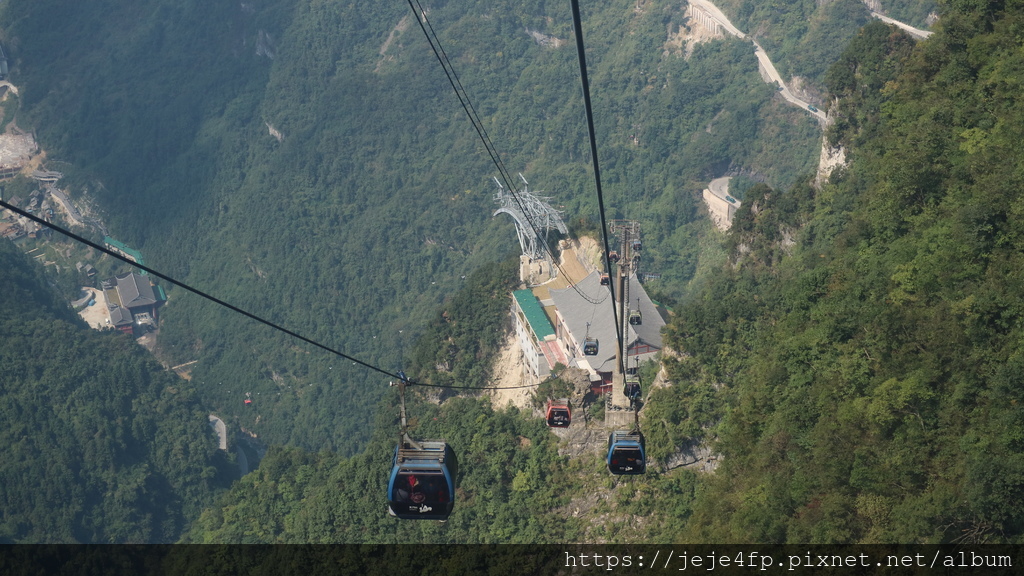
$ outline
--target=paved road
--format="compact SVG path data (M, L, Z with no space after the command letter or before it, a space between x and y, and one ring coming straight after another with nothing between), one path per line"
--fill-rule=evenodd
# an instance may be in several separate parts
M227 437L226 426L222 420L213 414L210 414L208 417L211 425L215 430L219 438L219 449L226 451L228 446L227 443Z
M87 306L79 310L78 314L82 318L93 328L99 330L108 327L110 323L110 317L106 299L102 291L89 287L83 287L84 290L90 293L91 298L95 298L95 304L91 306Z
M226 426L222 420L213 414L208 415L211 426L215 428L217 434L219 439L219 449L227 451L228 447ZM247 457L241 445L236 445L236 453L239 469L240 476L246 475L250 469Z
M755 54L763 69L772 82L781 88L780 93L785 100L807 111L822 123L826 121L826 115L812 106L809 102L804 101L794 95L788 88L766 53L756 41L751 40L754 46ZM691 4L704 10L728 32L742 39L747 37L744 33L737 29L721 11L708 0L688 0ZM925 39L933 32L917 29L876 12L871 12L872 16L892 25L898 26L916 38Z
M762 68L770 78L772 82L782 87L780 93L785 100L805 110L822 123L826 120L826 115L818 109L811 109L811 104L796 97L787 87L763 48L755 41L751 40L755 50L755 55L759 61ZM721 11L713 4L707 0L688 0L694 5L704 10L728 32L742 39L747 37L744 33L737 29Z
M818 109L812 110L811 104L796 97L788 88L763 49L756 41L752 41L755 47L755 55L758 59L762 67L774 83L781 87L780 94L789 102L806 110L814 116L821 122L826 121L826 115Z
M85 226L82 217L76 207L72 204L63 192L51 184L46 188L67 216L73 226Z
M735 27L718 7L707 0L690 0L690 3L703 9L707 12L720 24L733 35L741 38L746 38L746 35Z
M721 177L712 180L709 184L709 190L718 197L725 197L728 193L728 187L731 177Z
M871 16L880 20L888 24L894 25L906 31L911 35L919 39L926 39L933 34L933 32L925 30L918 29L901 22L888 17L882 14L872 11Z

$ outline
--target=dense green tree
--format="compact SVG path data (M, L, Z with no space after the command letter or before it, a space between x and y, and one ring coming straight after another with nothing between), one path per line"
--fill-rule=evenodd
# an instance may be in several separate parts
M234 475L225 454L221 452L192 386L163 370L130 338L115 332L97 333L89 329L49 287L46 278L9 242L0 242L0 340L0 365L4 365L0 391L0 497L4 509L0 522L0 541L10 543L51 542L139 543L176 541L189 524Z
M662 30L680 19L674 8L613 2L585 15L611 216L638 218L645 224L645 265L662 272L664 293L682 300L666 333L668 387L650 393L641 423L651 442L652 470L642 478L616 479L604 474L598 447L572 459L559 455L558 437L533 415L493 410L485 400L414 388L409 400L413 435L446 439L459 452L458 504L448 524L398 522L385 516L384 488L398 431L396 402L381 379L174 290L166 312L164 356L199 361L192 387L161 373L124 337L103 334L88 342L58 298L34 287L36 272L11 264L6 293L34 305L26 311L3 309L5 387L4 500L19 503L0 525L5 541L171 541L198 515L183 539L189 542L391 542L682 541L800 543L1021 541L1024 462L1021 452L1022 305L1021 94L1020 2L948 3L934 38L921 43L868 17L860 2L795 3L783 10L742 2L724 3L797 73L825 82L835 99L828 139L847 149L850 164L819 189L807 183L819 134L803 113L786 107L760 79L748 43L735 39L699 45L688 59L663 45ZM284 2L219 6L105 3L109 20L78 4L69 16L92 29L61 36L64 2L11 0L1 7L25 114L46 146L83 167L114 227L172 273L329 344L387 367L406 367L426 384L482 385L501 334L513 264L494 265L513 240L508 221L489 220L489 166L401 6ZM569 39L563 6L502 2L487 4L449 1L430 13L493 139L511 152L506 166L528 166L575 219L595 220L572 51L538 44L525 29ZM262 464L198 517L224 477L199 400L274 444ZM750 185L723 250L701 215L695 194L709 178L741 169L766 181ZM664 469L678 451L704 443L719 455L714 473ZM729 263L712 271L707 261L727 249Z
M491 218L494 169L406 5L253 0L239 4L104 1L90 6L64 0L12 0L0 6L0 26L21 95L18 125L35 131L49 157L72 163L76 175L71 196L93 200L113 236L144 252L148 264L320 342L391 370L403 367L438 308L476 269L503 258L516 244L510 219ZM645 227L645 266L662 274L659 289L671 298L684 294L702 259L701 244L711 233L700 212L699 192L710 178L741 169L784 188L813 167L819 131L807 114L782 103L761 79L748 44L738 40L701 44L690 57L666 45L668 24L682 17L679 5L653 6L637 13L631 0L588 6L585 23L608 207L613 216L641 219ZM430 20L512 177L519 170L571 218L598 219L568 9L565 3L455 0L431 8ZM204 403L269 442L354 455L368 442L373 407L387 389L386 378L315 351L170 286L169 303L163 311L158 355L173 365L197 360L192 378ZM459 361L450 377L482 382L486 369ZM257 400L247 408L242 401L248 392Z
M747 542L1020 542L1023 510L1019 500L1021 447L1013 439L1019 412L1017 358L1022 336L1019 229L1020 161L1014 151L1023 124L1013 72L1021 53L1011 31L1021 26L1021 6L998 3L979 8L950 3L933 40L915 45L901 33L876 22L866 26L827 75L828 82L838 100L831 138L849 149L850 166L816 193L781 194L767 187L751 189L732 231L733 264L703 297L683 306L668 332L670 343L683 352L687 390L712 378L718 383L717 446L724 461L693 506L693 520L683 533L687 539Z

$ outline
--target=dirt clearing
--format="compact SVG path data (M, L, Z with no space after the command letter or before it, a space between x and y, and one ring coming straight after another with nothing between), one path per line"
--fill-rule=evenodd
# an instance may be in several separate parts
M110 326L110 318L105 297L101 291L97 289L89 287L83 287L83 291L90 293L95 302L92 306L87 306L78 312L79 316L83 318L93 329L102 329Z
M527 385L531 383L526 375L521 350L514 332L508 335L494 368L494 386L498 388L504 388ZM535 387L528 388L498 389L489 391L494 408L499 409L512 405L523 410L532 410L530 403Z

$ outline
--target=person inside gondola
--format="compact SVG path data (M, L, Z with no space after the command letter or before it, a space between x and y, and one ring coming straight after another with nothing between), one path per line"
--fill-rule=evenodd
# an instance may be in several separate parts
M443 503L448 502L448 496L442 479L429 476L418 476L411 474L399 477L396 482L396 501L415 504L422 504L427 501Z
M634 448L615 448L610 461L611 468L618 473L624 472L643 471L645 468L645 464L641 450Z
M402 502L420 504L426 499L426 495L423 490L420 480L414 475L409 474L399 478L396 483L397 501Z
M570 419L569 413L565 410L552 410L549 424L555 427L569 427Z
M439 477L434 477L428 476L423 479L422 483L422 491L431 502L445 503L448 501L448 495L444 480Z

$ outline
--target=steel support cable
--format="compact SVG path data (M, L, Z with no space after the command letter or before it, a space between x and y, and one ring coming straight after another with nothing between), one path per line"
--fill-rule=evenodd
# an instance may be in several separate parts
M406 0L413 12L419 26L441 66L452 88L483 143L492 161L497 168L502 179L511 190L515 191L514 185L484 127L468 95L461 83L437 36L429 22L423 9L418 0Z
M536 238L541 239L536 226L530 218L517 189L502 162L496 148L491 141L470 99L439 40L418 0L407 0L408 5L413 12L419 26L446 75L451 86L473 126L505 184L508 188ZM594 305L599 305L607 298L596 300L580 291L574 283L569 286L584 300ZM567 278L569 277L545 243L544 249L551 258L553 265Z
M432 37L431 48L436 43L435 56L440 52L439 59L446 73L450 72L449 80L454 79L453 88L460 97L460 101L465 98L464 108L475 126L478 126L478 131L486 147L503 180L514 194L518 192L512 183L514 180L505 167L497 150L490 138L467 92L461 82L450 60L419 1L414 0L422 16L421 30L424 24L429 30L428 43ZM519 208L523 209L521 203Z
M299 334L191 286L145 265L141 264L59 226L44 220L0 199L0 206L37 223L47 227L65 236L99 251L159 278L276 330L359 365L387 376L404 380L408 385L455 389L481 390L529 388L534 386L484 387L454 386L423 383L410 380L400 375L354 357Z
M586 61L581 20L578 0L571 0L573 23L580 71L580 75L588 130L601 223L601 229L604 248L604 258L606 269L611 272L610 251L608 239L608 229L603 198L597 149ZM616 336L619 351L623 349L623 337L619 319L614 308L615 299L614 282L608 281L609 291L612 298L612 313L615 320Z

